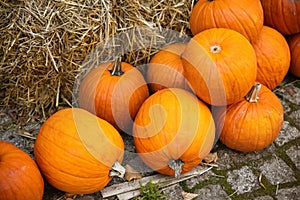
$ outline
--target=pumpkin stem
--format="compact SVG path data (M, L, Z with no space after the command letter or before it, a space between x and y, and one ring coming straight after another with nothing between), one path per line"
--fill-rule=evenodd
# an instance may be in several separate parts
M179 159L177 160L172 159L168 162L168 166L175 171L175 178L179 178L180 175L182 171L182 167L184 164L184 162Z
M125 174L125 168L117 161L116 161L111 168L110 173L109 171L109 176L114 177L112 176L116 176L120 178L123 178Z
M257 102L259 98L258 95L260 91L261 87L261 85L262 84L258 83L254 85L245 97L248 102L253 103Z
M110 72L112 76L120 76L125 73L122 71L122 66L121 57L118 57L114 63L113 64L112 69L109 70L109 72Z
M210 52L216 54L216 53L220 53L222 49L220 45L219 44L215 44L211 46L210 47Z

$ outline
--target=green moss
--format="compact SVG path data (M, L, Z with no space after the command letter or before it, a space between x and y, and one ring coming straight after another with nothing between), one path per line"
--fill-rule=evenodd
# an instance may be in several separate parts
M167 196L163 194L161 189L160 188L160 183L155 183L154 181L150 181L144 185L143 186L140 181L140 194L139 197L135 198L137 200L154 200L152 199L160 200L167 199Z

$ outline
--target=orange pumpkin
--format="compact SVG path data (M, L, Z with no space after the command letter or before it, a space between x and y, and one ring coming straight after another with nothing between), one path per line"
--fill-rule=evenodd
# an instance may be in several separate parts
M138 154L145 163L154 170L160 173L177 177L181 174L187 172L200 163L203 158L210 152L214 141L215 127L211 112L208 107L188 91L178 88L167 88L158 91L149 97L142 105L135 119L133 129L134 143Z
M43 196L44 190L44 182L40 172L34 160L26 153L12 144L0 140L0 200L23 200L27 199L34 200L41 200Z
M288 44L286 40L283 35L274 29L267 26L264 26L256 41L253 44L254 49L257 57L257 66L258 64L257 72L257 76L256 80L262 84L266 86L271 90L278 86L283 80L287 73L290 65L290 52Z
M199 0L195 5L192 10L190 16L190 28L193 35L210 28L226 28L234 30L244 35L248 40L254 41L257 37L260 32L263 25L263 10L261 5L260 0L242 0L244 1L236 0Z
M222 28L213 28L201 32L193 37L189 42L183 54L183 64L185 72L185 75L193 91L204 101L212 105L220 106L234 103L241 100L247 93L255 82L257 70L257 63L254 49L250 42L241 34L233 30Z
M264 21L265 25L269 26L275 29L283 34L291 35L292 34L299 33L300 31L300 1L298 0L261 0L262 8L263 6L264 16Z
M220 141L230 148L238 151L247 152L258 151L270 145L276 138L281 130L284 114L283 108L279 99L274 93L265 86L257 83L249 92L244 100L228 106L227 110L219 112L216 111L214 117L218 134L220 134Z
M106 121L101 119L82 109L78 108L67 108L57 112L48 118L41 128L37 136L34 149L34 154L40 169L48 182L53 186L63 191L74 194L83 194L92 193L100 190L107 185L116 171L119 170L118 175L122 176L124 171L120 164L123 158L124 148L123 140L116 129Z
M291 36L288 41L289 46L291 55L291 60L290 69L289 69L291 74L295 75L296 77L300 78L300 33L297 34L292 36Z
M79 107L85 109L110 123L116 128L125 132L131 132L133 120L139 108L143 102L149 95L147 84L142 74L134 67L128 63L117 61L109 63L104 63L93 69L88 73L80 85L78 99L79 103Z
M180 88L184 89L189 90L189 87L185 78L183 74L184 74L183 66L181 56L186 46L186 43L175 43L165 47L159 51L152 57L148 66L147 73L147 81L149 85L150 90L153 92L166 88Z

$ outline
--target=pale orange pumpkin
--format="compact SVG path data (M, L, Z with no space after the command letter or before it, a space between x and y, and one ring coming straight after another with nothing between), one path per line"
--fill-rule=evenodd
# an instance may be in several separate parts
M300 33L299 33L292 36L288 39L289 49L290 47L291 59L290 67L289 69L290 73L299 78L300 78Z
M213 28L201 32L194 36L189 42L182 56L185 75L191 88L197 95L200 98L208 104L220 106L234 103L241 100L247 93L255 82L257 71L257 64L256 55L253 47L249 41L242 35L234 30L222 28Z
M254 42L260 32L264 22L262 4L261 6L260 0L202 0L198 0L192 10L190 16L190 28L193 35L210 28L226 28L234 30L240 33L250 40Z
M184 72L181 55L185 49L186 45L185 43L176 43L174 44L168 45L157 52L151 59L147 69L147 82L151 91L154 92L166 88L180 88L184 89L189 90L188 84L184 76Z
M44 190L44 182L41 174L34 160L26 153L12 144L4 141L0 140L0 200L41 200L43 196Z
M117 130L130 133L132 128L133 120L140 106L149 95L147 84L139 70L125 62L121 62L118 58L115 62L103 63L89 71L87 75L84 78L80 85L78 99L80 107L90 112L107 121L114 126Z
M214 117L217 129L217 133L220 134L220 141L230 148L239 151L246 152L259 151L270 145L277 137L281 129L284 118L284 113L282 105L278 97L269 89L265 86L257 83L249 92L242 101L229 105L226 110L220 110L220 112L216 111Z
M134 143L138 154L145 163L154 170L167 175L174 175L177 177L181 174L191 170L194 167L199 164L202 160L210 151L214 142L215 134L215 127L211 112L205 104L198 100L196 96L186 90L178 88L167 88L158 91L149 97L142 105L135 119L133 129Z
M98 191L105 187L110 181L114 175L123 176L125 171L120 164L123 160L124 148L124 144L122 139L118 132L111 124L80 108L66 108L55 113L48 118L42 126L37 136L34 148L34 154L39 167L44 176L49 183L56 188L63 191L74 194L86 194Z
M286 40L281 33L274 29L268 26L264 26L256 41L252 44L254 48L256 54L257 60L257 76L256 80L262 84L266 86L271 90L278 86L283 80L288 72L290 64L290 52L288 44Z

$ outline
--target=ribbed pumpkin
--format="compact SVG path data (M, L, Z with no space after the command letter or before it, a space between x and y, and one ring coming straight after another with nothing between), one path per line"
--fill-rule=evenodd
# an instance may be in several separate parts
M275 29L283 34L291 35L292 34L299 33L300 31L300 1L298 0L261 0L261 2L264 12L264 21L265 25L269 26Z
M151 92L155 92L161 89L168 88L180 88L188 90L189 87L183 74L184 74L183 66L181 56L186 46L186 43L176 43L167 46L160 50L152 57L148 66L147 73L147 82L149 85Z
M55 113L47 119L41 128L37 136L34 149L34 154L41 171L48 182L53 186L63 191L74 194L83 194L92 193L100 190L106 186L115 174L122 176L124 171L120 164L122 162L124 151L124 146L123 141L117 130L107 122L84 110L79 108L66 108Z
M214 141L215 133L215 127L211 112L206 105L189 92L185 90L177 88L167 88L158 91L149 97L142 105L135 119L133 129L134 143L138 154L145 163L154 170L160 173L177 177L181 174L191 170L195 166L200 163L203 158L210 152Z
M247 152L258 151L270 145L277 137L282 127L284 111L279 98L270 90L265 86L260 84L256 84L247 95L245 99L237 103L228 106L227 110L221 112L217 112L214 117L217 128L217 132L220 133L220 141L230 148L238 151Z
M197 95L201 99L210 104L220 106L234 103L242 99L247 93L255 82L257 70L257 63L254 49L250 42L241 34L233 30L222 28L213 28L201 32L194 36L189 42L182 56L185 75L192 89Z
M193 35L195 35L200 32L207 29L214 28L228 28L236 31L244 35L248 40L254 41L257 37L260 32L263 25L263 10L260 1L261 0L204 0L199 0L192 9L190 16L190 28Z
M283 80L287 73L289 69L290 63L290 52L288 44L286 40L281 33L274 29L267 26L264 26L256 41L252 44L254 48L257 58L257 76L256 80L262 84L266 86L271 90L278 86Z
M90 71L83 80L80 85L78 100L79 102L79 107L85 109L112 124L116 128L125 132L131 132L133 120L140 106L149 95L148 88L143 76L135 67L125 62L121 62L118 58L116 62L106 63L102 64Z
M0 140L0 200L41 200L43 196L44 190L44 182L40 172L34 160L26 153L12 144L4 141Z
M290 69L290 73L300 78L300 33L297 34L292 36L291 36L288 41L289 46L291 55L291 60Z

